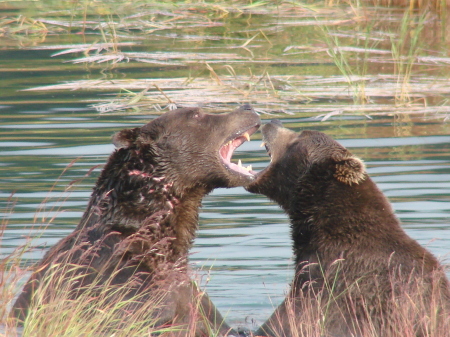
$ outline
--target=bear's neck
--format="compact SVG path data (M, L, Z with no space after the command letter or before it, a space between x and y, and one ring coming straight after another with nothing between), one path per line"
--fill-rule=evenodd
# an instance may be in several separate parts
M316 262L311 260L324 257L313 256L317 252L327 252L333 260L343 257L341 255L355 246L367 244L368 236L374 240L389 241L390 235L394 232L404 235L398 220L395 216L388 200L369 177L359 184L350 186L339 182L316 179L309 177L299 184L299 188L296 195L292 198L291 205L286 210L291 220L293 245L297 263L305 261Z
M146 156L144 159L138 150L120 149L113 154L104 168L99 177L86 210L77 229L87 228L96 225L128 235L132 235L140 230L147 230L141 226L151 223L154 228L154 222L155 213L159 218L158 229L160 233L154 237L161 239L170 238L173 250L174 259L187 253L193 242L198 225L198 212L203 196L209 192L197 189L191 191L175 185L174 181L169 181L165 171L158 162L159 158Z

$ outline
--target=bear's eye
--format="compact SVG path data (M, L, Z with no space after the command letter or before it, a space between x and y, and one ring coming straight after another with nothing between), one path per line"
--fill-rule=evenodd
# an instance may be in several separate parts
M193 112L190 116L193 119L197 119L197 120L202 118L203 117L203 113L198 111Z

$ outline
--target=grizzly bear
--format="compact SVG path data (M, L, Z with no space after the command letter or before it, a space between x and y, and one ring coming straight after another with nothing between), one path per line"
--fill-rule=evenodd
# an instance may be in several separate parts
M65 288L69 288L70 298L80 298L86 289L92 290L92 282L99 290L106 285L117 291L113 286L122 286L121 300L124 304L123 312L127 314L140 310L150 301L154 301L157 309L147 313L154 318L155 326L174 327L174 335L184 336L194 327L196 336L209 336L212 331L219 336L234 334L209 299L188 276L188 252L194 240L198 226L198 214L202 198L216 188L241 186L250 182L254 177L251 169L230 162L233 151L243 143L259 128L260 118L248 104L234 111L224 114L207 114L198 108L183 108L168 112L141 127L122 130L113 136L113 142L117 148L110 156L98 179L85 212L75 231L55 245L40 262L13 306L12 315L22 321L26 319L29 307L35 299L34 294L38 288L48 289L48 294L40 295L42 303L33 304L42 307L59 289L44 284L51 274L61 275ZM198 318L194 317L193 309L202 314ZM114 300L114 294L108 294L108 301Z
M250 192L263 194L279 204L290 218L295 268L295 277L289 292L284 301L258 330L255 335L274 336L365 336L401 337L408 336L450 336L449 311L450 295L449 284L442 267L435 257L404 232L387 199L367 174L364 163L327 135L316 131L304 131L299 134L282 127L280 120L275 120L262 127L263 142L271 159L270 165L256 175L256 179L246 187Z

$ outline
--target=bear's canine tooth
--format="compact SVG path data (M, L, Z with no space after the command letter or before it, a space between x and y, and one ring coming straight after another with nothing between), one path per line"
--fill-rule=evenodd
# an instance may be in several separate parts
M238 160L238 164L237 164L239 168L240 166L242 169L242 163L240 159Z
M260 145L260 147L264 147L266 143L264 142L263 141Z
M248 132L245 132L242 136L248 141L250 141L250 136Z

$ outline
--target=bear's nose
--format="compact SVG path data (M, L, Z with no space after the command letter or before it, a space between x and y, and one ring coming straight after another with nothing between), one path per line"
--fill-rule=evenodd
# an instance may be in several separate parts
M246 110L253 111L253 107L249 104L245 104L242 106L241 107L242 110Z

